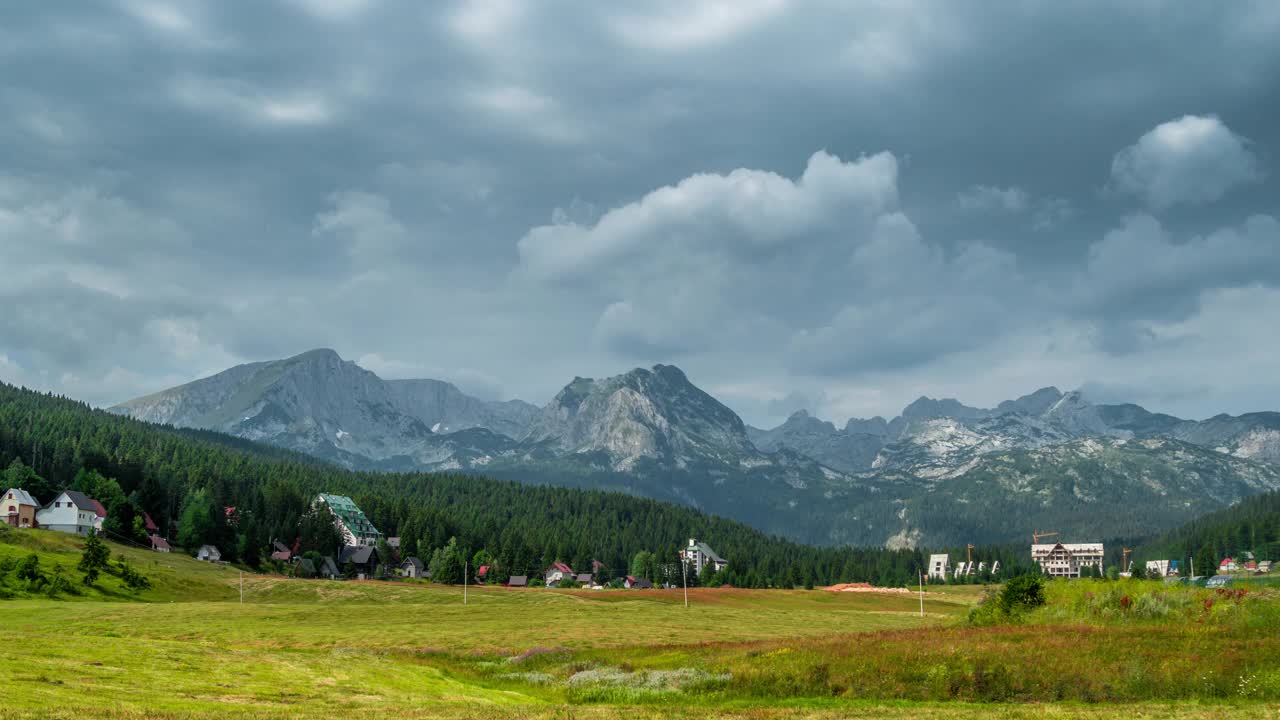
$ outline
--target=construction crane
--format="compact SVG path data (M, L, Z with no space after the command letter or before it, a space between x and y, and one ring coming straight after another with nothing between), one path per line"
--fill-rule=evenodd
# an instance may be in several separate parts
M1131 548L1122 548L1122 566L1121 570L1124 572L1129 572L1129 566L1128 559L1129 555L1133 552Z
M1057 532L1033 532L1033 543L1038 544L1042 538L1056 536L1060 534Z
M976 547L972 544L967 544L967 560L970 566L972 565L972 550Z

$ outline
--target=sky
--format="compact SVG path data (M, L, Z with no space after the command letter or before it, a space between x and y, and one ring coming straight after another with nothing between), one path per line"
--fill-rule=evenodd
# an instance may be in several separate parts
M105 406L246 363L328 347L386 378L439 377L481 397L546 402L574 376L601 377L656 363L674 364L751 423L769 427L799 408L841 424L849 417L892 416L920 394L989 406L1049 384L1192 418L1280 407L1280 4L1273 2L984 3L961 0L654 0L642 2L307 0L105 0L95 3L49 0L0 8L0 379Z

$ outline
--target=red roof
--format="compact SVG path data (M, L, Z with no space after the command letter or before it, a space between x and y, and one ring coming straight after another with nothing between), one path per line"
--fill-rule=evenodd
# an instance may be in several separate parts
M107 516L107 513L104 506L97 500L91 499L90 501L92 504L97 517L104 518Z
M478 568L477 576L482 578L486 576L488 572L490 565L483 565Z
M150 532L153 533L158 530L158 525L156 524L148 513L144 512L143 515L145 524L145 528Z
M150 535L150 541L154 550L170 549L170 546L164 538L157 535Z
M288 551L279 551L273 552L270 556L272 560L289 561L293 555Z
M573 574L572 570L567 564L560 562L554 562L548 572L549 573L557 570L565 574Z

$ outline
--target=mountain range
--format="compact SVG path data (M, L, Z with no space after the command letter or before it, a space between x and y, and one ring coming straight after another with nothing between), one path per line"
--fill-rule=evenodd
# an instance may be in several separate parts
M676 366L658 365L603 379L574 378L543 408L519 401L483 402L439 380L385 380L328 350L316 350L283 360L249 364L110 408L113 412L152 422L214 430L299 451L355 469L461 471L531 482L620 491L678 502L747 522L765 531L816 544L935 545L1022 540L1034 529L1053 528L1069 539L1128 537L1158 532L1253 494L1280 488L1280 412L1190 421L1147 411L1136 405L1094 405L1080 393L1045 388L989 409L971 407L952 399L919 398L894 418L850 419L842 429L800 411L770 430L748 427L733 411L697 387Z

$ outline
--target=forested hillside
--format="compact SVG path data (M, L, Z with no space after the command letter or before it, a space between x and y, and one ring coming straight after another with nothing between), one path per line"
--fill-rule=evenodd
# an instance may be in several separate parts
M1239 557L1249 551L1259 559L1280 560L1280 492L1272 492L1246 499L1229 508L1205 515L1140 547L1136 556L1143 560L1160 559L1181 559L1184 563L1193 556L1197 573L1210 575L1224 557Z
M350 495L384 534L402 537L403 554L425 556L455 539L461 553L488 552L504 574L537 574L555 559L588 568L592 559L603 561L615 575L626 572L638 552L673 559L687 537L708 541L731 565L718 581L740 586L819 584L854 581L903 584L923 565L924 551L808 547L766 535L736 522L705 515L692 509L621 494L529 485L461 475L360 473L339 469L292 453L213 433L171 429L113 415L77 402L0 384L0 460L6 484L22 485L44 502L73 484L96 493L109 510L108 529L117 534L137 536L144 511L185 548L212 542L232 559L256 566L271 540L301 538L303 549L332 552L332 527L309 516L310 499L320 491ZM226 521L227 507L234 507L234 523Z

